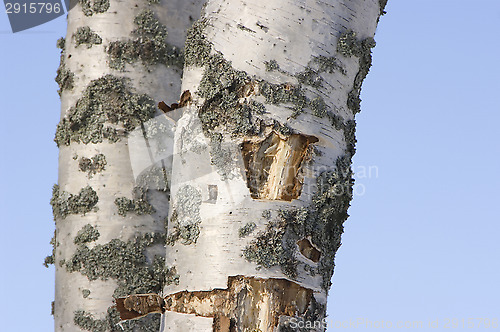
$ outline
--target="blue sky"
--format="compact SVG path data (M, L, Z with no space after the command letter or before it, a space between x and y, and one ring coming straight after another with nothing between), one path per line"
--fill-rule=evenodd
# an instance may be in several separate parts
M488 320L500 320L500 174L500 141L498 131L500 120L500 69L499 65L500 0L485 0L389 0L388 14L381 18L374 51L374 65L363 86L362 111L357 117L357 152L353 169L357 172L356 190L336 264L329 304L328 331L347 330L375 330L411 326L420 331L464 330L483 330ZM49 306L54 294L54 269L42 267L43 258L51 252L49 241L54 230L49 202L52 185L57 182L57 149L52 139L59 116L59 99L54 79L59 60L59 51L55 46L56 40L65 34L65 17L24 32L12 34L3 7L0 11L0 108L1 112L0 149L0 218L3 229L0 239L1 270L0 279L0 311L3 315L2 331L50 331L54 328ZM460 328L472 323L473 329Z

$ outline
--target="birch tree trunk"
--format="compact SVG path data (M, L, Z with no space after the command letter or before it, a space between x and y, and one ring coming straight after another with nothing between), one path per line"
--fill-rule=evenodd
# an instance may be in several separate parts
M160 292L164 282L165 224L168 213L168 159L146 169L139 165L150 165L153 160L147 159L141 164L141 154L134 158L129 136L136 130L150 139L158 133L164 136L172 134L167 122L149 121L157 115L156 103L163 100L173 102L179 99L185 32L199 16L202 1L169 0L157 1L80 0L68 14L67 38L57 41L61 51L61 63L56 79L60 86L61 104L61 121L58 125L55 140L60 149L58 185L54 186L52 203L56 225L53 254L47 258L45 264L56 264L56 292L53 307L56 331L117 331L122 329L116 325L120 319L112 306L114 297L138 293ZM159 331L159 315L122 324L126 331Z
M188 32L182 89L191 91L192 103L186 108L176 127L172 176L170 217L168 227L166 266L171 275L164 289L165 303L162 331L301 331L300 326L315 327L306 331L323 330L327 296L334 267L334 256L341 243L341 236L352 194L351 159L355 151L355 114L359 111L361 86L370 66L374 32L386 1L375 0L230 0L209 0L202 17Z
M303 325L323 331L327 294L352 192L351 159L355 151L354 116L359 110L361 84L371 64L370 52L377 23L385 5L385 0L305 0L297 1L259 0L209 0L201 17L188 31L184 58L180 53L186 28L191 26L201 7L198 2L177 0L126 2L115 0L81 0L68 16L68 37L58 43L62 50L57 79L60 86L62 112L55 139L60 149L59 181L52 199L56 228L53 254L45 261L56 265L56 297L54 309L56 331L120 331L118 313L112 306L113 297L164 291L162 296L128 297L129 310L140 316L145 313L140 303L163 313L161 331L299 331ZM177 101L181 91L188 91L183 116L176 125L172 170L162 152L167 146L152 146L172 134L173 122L155 120L156 105L160 100ZM151 315L122 323L124 330L157 331L160 318ZM181 88L182 57L185 61ZM169 213L168 236L164 232ZM168 209L169 183L172 196Z

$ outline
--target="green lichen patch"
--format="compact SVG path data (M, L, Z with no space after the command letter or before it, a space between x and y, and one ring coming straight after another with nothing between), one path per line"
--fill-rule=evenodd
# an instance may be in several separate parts
M386 6L388 0L379 0L380 10L380 14L381 16L387 13L386 12L385 10L384 10Z
M102 13L106 12L109 8L110 4L109 0L79 0L79 2L82 8L83 13L87 16L91 16L95 14Z
M310 101L310 107L314 115L322 118L323 117L327 114L328 107L325 102L323 98L319 97L317 97Z
M179 239L184 246L196 243L200 233L200 229L199 224L201 223L200 208L202 201L201 193L195 188L189 185L185 185L179 189L176 195L176 200L170 222L173 224L173 231L167 236L167 245L174 245Z
M346 75L346 71L343 66L339 63L335 57L330 57L324 56L320 55L322 56L317 56L313 58L312 63L313 64L317 66L318 73L319 72L324 72L332 74L333 73L338 71L344 75Z
M78 232L74 239L74 243L77 244L82 244L95 241L99 238L100 234L98 230L89 224L87 224L80 230Z
M52 197L50 201L53 210L54 220L58 218L64 219L70 214L85 214L93 210L98 201L97 193L89 186L81 189L80 192L76 195L60 190L57 184L53 188Z
M279 71L280 69L280 67L277 61L273 59L272 60L264 62L266 69L266 71Z
M327 116L334 127L338 130L343 132L346 145L346 155L350 157L354 156L355 152L355 145L357 141L356 139L355 132L356 120L348 120L346 121L340 116L328 111Z
M104 280L112 279L116 280L118 286L114 293L115 297L144 293L160 292L165 282L164 257L155 256L151 263L146 256L145 250L150 246L162 243L165 239L163 234L154 234L146 234L126 242L122 241L118 239L114 239L105 244L99 244L90 249L89 247L83 244L78 247L71 259L67 260L65 264L68 272L79 272L84 275L91 281L99 279Z
M349 155L337 159L335 170L324 172L320 174L316 180L317 190L312 199L312 202L309 207L282 211L280 217L287 225L296 239L300 239L310 237L314 245L321 250L321 257L319 263L318 271L323 277L323 287L328 290L331 284L330 280L333 273L334 263L334 257L336 252L340 246L341 235L343 232L343 222L347 219L348 215L347 211L352 197L352 187L354 183L350 166L351 162Z
M203 130L208 137L213 133L228 133L232 136L256 134L260 131L261 121L257 116L265 111L264 105L248 98L255 94L255 83L245 72L236 70L232 67L231 62L225 60L221 54L219 53L210 56L210 61L206 64L203 76L198 89L198 94L206 100L200 109L198 115L202 123Z
M151 314L137 319L120 322L121 320L118 312L115 307L110 307L107 312L104 318L100 319L95 318L92 314L83 310L78 310L74 312L74 324L83 330L93 332L121 332L119 331L132 332L138 331L147 332L155 332L159 331L161 323L161 314Z
M58 94L61 95L63 90L72 90L74 87L74 74L63 65L64 66L60 66L57 70L57 74L55 80L59 87Z
M346 75L346 71L337 61L335 57L318 56L313 58L305 68L304 70L293 75L301 84L309 86L316 88L323 86L325 81L321 73L329 73L331 74L337 71L345 75Z
M295 86L287 83L283 84L273 84L265 81L260 84L260 94L265 97L266 103L277 105L280 104L293 104L294 108L301 109L306 108L308 100L300 86Z
M179 284L180 276L177 272L176 267L174 266L172 267L168 268L165 268L165 277L166 275L165 283L166 285L170 285L173 284L177 285Z
M356 124L355 120L349 120L344 124L343 129L343 131L345 139L346 145L346 155L351 157L354 156L356 150L355 147L357 141L356 139L355 132L355 128Z
M58 39L56 43L56 47L59 49L64 50L65 48L65 39L66 38L62 37Z
M91 293L92 292L88 289L83 289L82 292L82 296L83 298L87 298Z
M361 42L357 39L357 35L353 30L348 30L340 34L338 39L337 46L337 51L341 54L346 57L357 56L361 56L363 51Z
M306 96L304 85L317 89L323 86L325 80L322 76L322 72L331 73L338 71L345 75L345 69L339 65L334 57L329 57L319 56L314 58L304 70L293 75L298 80L299 85L295 86L288 84L283 84L279 85L273 84L263 84L262 95L266 96L266 101L275 104L291 104L293 111L292 118L295 118L307 109L311 110L313 115L320 117L324 116L329 108L322 97L317 96L312 99ZM283 71L284 74L289 74Z
M223 135L219 133L212 133L210 136L210 148L211 162L216 168L217 172L220 176L223 181L228 179L232 179L240 176L237 170L236 162L234 157L235 151L228 147L223 147Z
M151 214L155 211L152 205L148 203L147 192L144 188L140 187L134 187L133 192L133 199L129 199L125 197L120 197L115 199L115 204L118 209L118 214L125 217L128 212L133 212L139 215Z
M148 9L141 12L134 20L137 27L132 33L136 38L131 40L111 42L106 49L109 56L109 64L111 68L116 69L123 70L127 63L131 64L140 60L146 66L161 64L172 66L182 69L184 60L181 50L176 47L171 45L166 42L167 32L166 26L160 23L151 10Z
M61 96L63 90L72 90L74 87L74 74L70 70L66 68L65 60L66 56L65 52L65 38L60 37L56 44L57 48L61 49L60 60L60 64L57 70L55 80L59 87L58 92L59 96Z
M261 268L270 268L274 266L280 266L283 273L290 278L295 278L297 274L297 266L298 262L294 256L294 253L289 242L285 240L285 235L287 232L286 225L282 222L269 222L265 231L259 233L257 237L243 250L243 255L248 261L256 263Z
M92 29L88 26L83 26L85 27L79 27L73 35L74 40L75 38L75 43L76 47L77 47L83 44L86 44L88 48L90 48L94 45L102 44L102 39L98 34L91 30Z
M185 52L184 56L185 60L185 64L188 66L202 66L210 60L211 47L211 43L207 40L205 34L204 36L203 30L207 27L208 23L207 19L203 19L195 22L191 28L187 32L185 46Z
M43 265L47 268L48 268L50 264L51 265L55 264L54 256L53 255L47 256L44 260Z
M323 73L330 73L339 72L346 76L346 72L345 70L335 57L329 57L321 55L322 56L315 56L308 64L303 71L297 73L292 75L292 74L280 68L280 67L276 60L265 61L266 71L277 71L281 73L297 79L300 84L311 86L315 88L321 87L325 81L321 75Z
M44 265L47 269L49 266L50 265L55 264L56 256L56 249L58 245L56 238L56 232L54 229L54 234L50 242L50 243L52 246L52 251L51 255L46 257L44 260L43 266Z
M324 81L319 72L310 67L306 67L304 71L297 73L295 76L300 83L302 84L311 86L317 88L321 86L322 86Z
M358 113L360 110L360 105L361 101L360 96L362 84L368 73L372 63L371 48L375 47L375 43L374 39L370 37L362 40L358 40L355 32L350 30L341 34L338 41L337 48L339 53L347 57L355 56L359 58L359 70L355 78L352 90L348 94L347 107L352 110L354 114Z
M88 173L88 177L91 178L96 174L101 172L105 170L105 165L106 167L107 163L105 156L102 154L97 154L91 158L81 157L79 161L79 170L83 172L87 172Z
M107 75L90 82L80 98L61 120L57 127L56 134L54 139L58 146L68 145L72 142L88 144L89 143L101 143L105 139L115 142L142 123L152 118L156 110L154 100L145 94L136 94L129 89L126 80L111 75Z
M257 227L255 223L253 222L249 222L239 229L239 237L242 238L247 236L253 232L256 228Z
M93 317L93 315L82 310L77 310L79 311L75 311L74 322L75 324L85 330L95 332L104 332L108 330L108 322L105 320L98 320Z
M200 233L200 227L196 224L191 225L174 225L173 230L168 236L166 242L167 245L173 246L177 241L181 240L181 244L188 245L196 243Z

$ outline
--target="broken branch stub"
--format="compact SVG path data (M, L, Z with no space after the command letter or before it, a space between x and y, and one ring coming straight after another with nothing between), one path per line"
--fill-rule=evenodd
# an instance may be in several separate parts
M301 192L302 186L301 166L303 162L307 157L310 144L318 142L317 137L299 134L293 134L285 136L273 131L264 138L257 137L248 139L243 142L241 149L246 171L247 181L247 185L251 193L252 198L257 199L279 200L290 201L299 197Z

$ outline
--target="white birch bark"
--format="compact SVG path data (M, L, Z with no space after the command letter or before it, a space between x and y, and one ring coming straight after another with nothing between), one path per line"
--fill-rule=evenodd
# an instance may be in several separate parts
M187 46L196 56L188 61L184 70L182 89L191 91L193 101L178 122L175 136L170 215L166 263L168 269L174 268L179 278L164 288L168 304L161 331L229 331L229 326L215 326L226 317L237 331L290 329L290 318L319 320L324 318L329 281L333 272L333 258L339 244L351 190L350 162L355 141L353 122L360 85L369 67L371 41L385 2L376 0L312 0L290 1L266 0L209 0L200 22L188 36ZM278 285L287 280L298 287L293 300L281 300L295 309L294 313L274 309L277 294L263 292L261 300L247 299L247 313L241 313L234 302L229 310L217 309L216 300L210 300L210 291L228 289L228 280L238 276L249 278L241 286L250 292L254 281L275 279ZM245 149L254 149L253 153L270 159L268 167L244 161ZM261 175L270 172L255 184L248 184L249 174ZM300 295L311 290L313 296L301 304ZM225 103L232 102L233 111L224 111ZM281 175L291 167L291 178ZM293 189L279 188L291 183ZM260 105L264 105L266 111L259 113ZM178 306L174 294L178 294Z
M165 0L151 4L147 1L124 1L112 0L108 1L82 0L69 13L67 35L63 48L59 80L61 84L61 121L56 138L60 146L58 188L52 200L56 225L54 254L47 262L53 261L56 267L56 284L54 314L56 331L114 331L120 328L114 325L116 318L109 312L117 286L127 278L123 275L125 270L151 272L154 256L164 257L165 219L168 213L168 191L149 191L147 196L138 197L139 202L131 202L138 208L120 213L114 199L122 197L132 200L134 187L138 185L133 171L123 119L110 124L110 117L117 115L133 119L137 129L143 120L136 115L124 114L123 103L127 98L142 95L151 102L146 106L155 108L158 101L174 102L179 99L182 67L157 63L143 64L140 59L131 59L121 69L111 68L108 48L112 42L138 40L138 45L145 41L133 30L158 27L157 23L148 21L137 24L134 19L148 11L166 27L168 34L165 42L182 50L186 30L198 16L201 9L201 1ZM93 115L82 112L100 111L85 106L84 99L91 102L103 95L106 102L100 106L112 109L107 118L93 120L97 123L117 129L119 138L117 142L102 138L84 142L80 139L69 138L80 128L82 137L90 133L92 123L86 122ZM150 325L152 320L124 324L125 330L157 330L158 326ZM143 292L154 286L142 284L150 279L137 275L137 282L129 290ZM102 89L114 89L121 78L126 78L123 84L125 95L118 91L110 93ZM136 248L136 261L128 261L126 250ZM130 245L117 253L117 244ZM78 116L72 111L75 107L81 109ZM154 212L148 213L149 203L154 207ZM140 238L142 247L133 246ZM87 94L94 83L93 95ZM145 105L140 99L134 106ZM78 195L87 185L91 188ZM102 134L103 130L97 129L94 133ZM86 250L77 256L79 248ZM102 154L101 159L91 159ZM141 113L136 108L130 111ZM84 273L86 267L92 270Z

